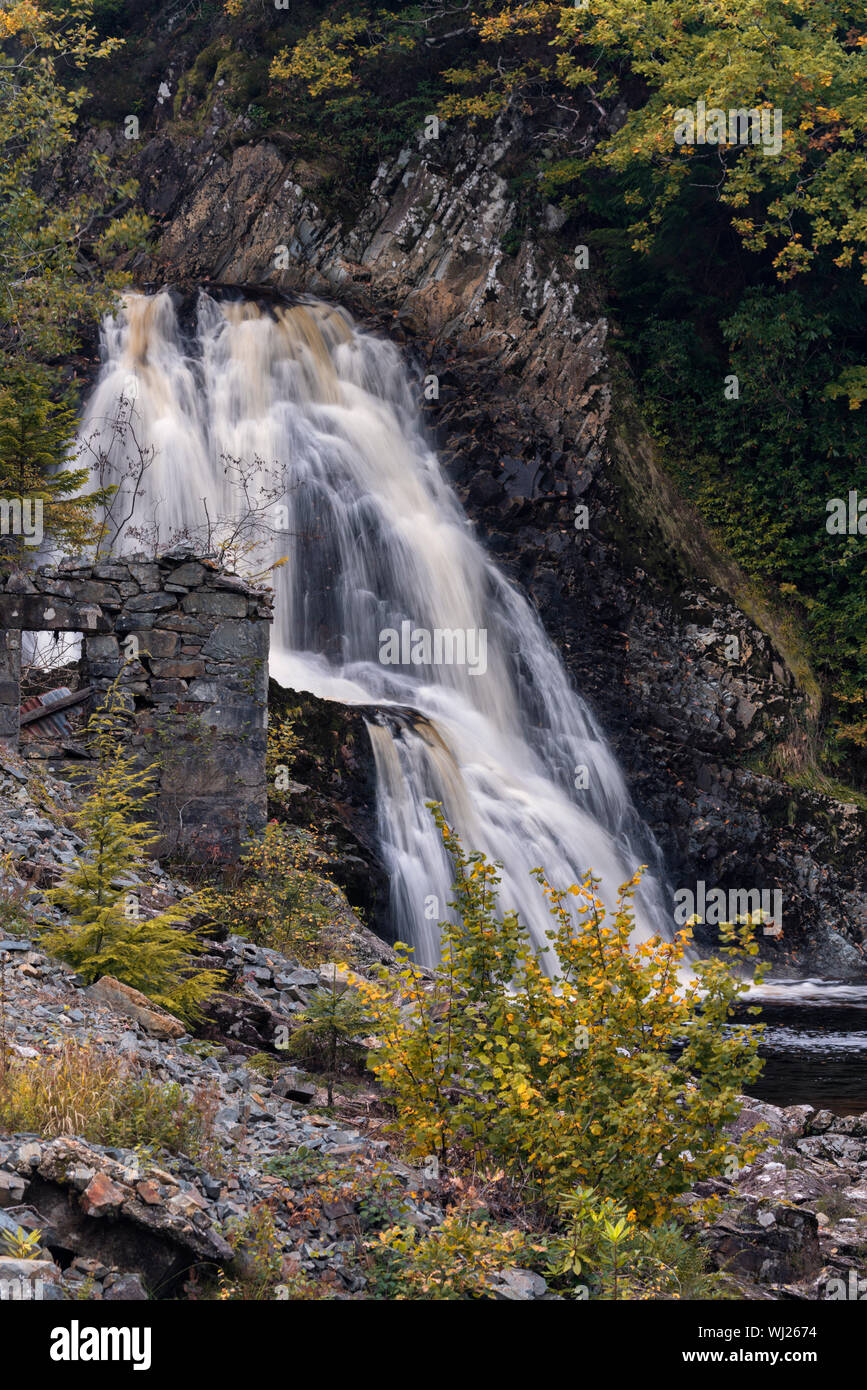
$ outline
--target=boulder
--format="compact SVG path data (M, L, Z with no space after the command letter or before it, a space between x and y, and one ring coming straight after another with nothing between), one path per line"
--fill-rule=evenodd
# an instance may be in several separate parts
M711 1264L716 1269L747 1277L758 1283L787 1283L805 1278L821 1266L821 1257L816 1216L811 1212L784 1206L778 1206L768 1210L774 1219L772 1223L752 1221L747 1217L726 1216L699 1234L700 1241L707 1248Z
M15 1283L23 1282L33 1284L39 1281L55 1283L61 1278L61 1269L50 1259L21 1259L10 1257L0 1257L0 1299L4 1296L2 1291Z
M282 1035L277 1029L286 1029L291 1020L272 1010L266 1005L244 996L217 990L203 1005L203 1013L214 1024L220 1035L236 1040L261 1051L272 1051Z
M133 1020L155 1039L167 1040L182 1037L187 1031L186 1026L171 1014L161 1009L143 994L110 976L103 976L85 991L95 1001Z
M81 1195L79 1201L83 1211L88 1215L96 1217L115 1212L121 1207L128 1194L124 1189L109 1179L103 1172L98 1172Z
M20 1203L24 1195L27 1184L23 1177L16 1173L0 1171L0 1208L15 1206Z
M135 1171L78 1138L62 1136L42 1143L37 1177L32 1181L33 1203L55 1232L53 1238L63 1250L138 1274L147 1288L169 1289L195 1262L224 1265L232 1258L232 1249L209 1219L207 1204L195 1195L183 1194L184 1200L176 1202L177 1181L151 1163L140 1178ZM172 1188L158 1203L143 1200L135 1184L144 1182ZM78 1202L70 1201L70 1193L75 1191L77 1174L88 1167L95 1173ZM147 1197L152 1199L154 1192L148 1188Z
M319 967L319 978L320 986L330 991L334 990L337 994L342 994L349 988L357 989L362 982L360 977L344 965L334 962L326 962Z
M542 1276L530 1270L512 1268L496 1272L494 1276L496 1282L491 1286L494 1297L499 1300L526 1301L543 1297L547 1291L547 1284Z
M144 1301L148 1299L148 1294L137 1275L128 1272L119 1278L106 1289L103 1295L103 1301Z
M290 1099L303 1104L308 1104L314 1101L317 1093L317 1087L313 1084L305 1081L294 1071L287 1069L278 1076L271 1090L272 1097Z

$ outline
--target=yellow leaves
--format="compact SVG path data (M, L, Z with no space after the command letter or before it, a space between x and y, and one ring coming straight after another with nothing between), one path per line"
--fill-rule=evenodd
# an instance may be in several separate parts
M73 137L78 111L86 92L68 85L71 71L117 46L117 41L100 44L88 24L91 6L81 0L68 0L62 4L5 3L0 11L0 44L12 39L18 44L12 60L6 54L6 79L0 111L0 144L9 156L0 171L7 233L0 284L3 321L15 324L14 349L37 361L61 356L70 349L76 323L106 311L113 303L112 291L123 279L118 273L102 278L80 276L80 237L105 209L100 198L104 190L112 203L117 183L103 190L110 177L107 158L102 161L98 178L87 181L90 191L64 202L41 199L34 189L33 175L48 157L56 158ZM55 76L61 61L64 69L63 83Z
M7 39L23 32L38 34L44 31L47 19L37 4L29 0L22 0L0 11L0 40Z
M548 30L552 32L563 7L558 3L522 4L513 8L507 8L484 19L474 14L473 21L482 42L499 44L509 38L525 37Z
M355 88L359 85L358 67L362 62L382 57L391 52L410 51L418 44L420 33L412 36L398 26L396 14L386 11L378 11L371 16L349 15L337 21L326 19L297 42L293 50L282 49L271 62L270 75L276 79L292 79L303 82L312 97Z
M457 1166L494 1163L548 1200L582 1175L604 1174L617 1192L630 1192L630 1212L655 1215L683 1185L682 1164L657 1168L657 1157L670 1148L700 1154L691 1177L712 1174L722 1158L705 1136L732 1114L745 1052L725 1037L708 1038L717 1025L728 985L724 962L705 978L700 1009L697 991L679 991L675 971L683 943L643 942L630 952L631 908L624 902L610 926L591 878L574 894L556 892L537 874L555 920L552 944L566 976L552 980L543 975L519 925L507 914L499 918L485 865L465 856L452 833L447 844L455 860L464 921L445 935L443 965L423 992L420 1010L398 1021L371 1062L396 1113L396 1123L420 1154L435 1131ZM577 926L563 901L579 914L585 893L600 903L599 913ZM669 1050L673 1039L687 1040L686 1062L673 1066ZM717 1083L701 1091L689 1082L690 1066Z

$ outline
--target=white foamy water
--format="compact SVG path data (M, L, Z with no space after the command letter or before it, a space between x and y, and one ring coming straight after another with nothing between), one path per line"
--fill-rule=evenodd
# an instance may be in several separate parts
M867 983L850 983L817 977L794 978L768 980L750 989L747 1002L760 1002L764 1000L775 1004L796 1007L859 1008L867 1011Z
M153 458L135 501L135 520L163 547L181 531L200 528L206 508L211 519L241 515L245 506L225 461L241 459L261 488L272 489L257 566L287 557L272 579L277 597L270 672L283 685L346 703L378 706L386 717L368 717L378 777L378 812L383 856L390 871L395 928L424 964L437 959L438 921L448 916L451 871L426 801L439 800L466 847L503 862L501 906L518 909L540 947L552 923L530 869L542 865L553 885L565 888L593 869L608 905L638 864L659 858L634 809L615 758L587 706L574 690L534 611L487 558L421 430L414 383L395 345L358 331L345 313L314 301L266 314L253 305L227 305L201 294L195 335L184 340L169 295L129 296L124 312L104 325L105 366L89 403L81 437L100 441L116 478L123 477L141 445ZM404 623L414 630L484 633L485 663L381 664L381 633ZM648 875L638 897L636 935L670 934L658 879ZM121 395L131 396L135 441L117 425ZM586 790L574 785L580 767L588 769ZM119 545L138 550L142 544L122 534Z
M762 1045L765 1050L773 1049L786 1053L794 1053L799 1051L826 1054L846 1053L867 1055L867 1031L851 1031L813 1030L801 1027L779 1027L767 1026L762 1038Z

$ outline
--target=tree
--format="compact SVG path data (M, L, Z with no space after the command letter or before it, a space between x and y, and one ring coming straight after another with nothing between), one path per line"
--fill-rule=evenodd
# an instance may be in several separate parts
M374 63L389 55L410 52L416 48L420 34L419 21L411 15L402 18L392 12L379 11L345 16L335 21L326 18L301 38L291 51L284 49L272 60L271 75L277 79L296 79L303 83L312 97L354 88L359 85L358 66L363 63Z
M28 499L46 504L45 528L64 546L78 547L87 535L88 516L105 496L75 497L86 475L64 466L77 421L58 389L56 372L47 368L75 344L82 324L112 307L128 276L108 264L120 253L141 246L149 220L132 207L137 185L112 170L107 155L93 155L85 191L59 198L50 170L74 139L77 114L87 92L67 79L117 50L120 39L100 39L92 24L93 0L64 0L62 6L36 0L23 0L0 7L0 215L0 428L3 452L0 456L0 485L7 500L20 499L24 488Z
M233 931L240 930L253 941L274 947L302 961L311 962L322 959L326 942L333 946L337 928L335 909L339 901L338 891L321 871L325 848L314 825L308 828L284 826L270 820L261 836L251 839L245 846L241 856L238 882L226 888L212 889L204 896L208 908Z
M681 981L685 932L674 941L629 942L635 922L631 902L639 876L622 887L615 917L609 924L593 876L563 891L550 888L539 870L536 875L552 912L550 977L515 913L497 911L498 869L478 853L467 854L437 808L437 821L455 867L455 922L442 924L442 957L431 981L407 960L394 983L385 972L367 995L381 1041L369 1062L396 1112L396 1122L417 1156L434 1154L455 1171L499 1170L514 1187L554 1211L568 1191L585 1186L628 1203L640 1220L661 1220L670 1212L674 1198L704 1178L733 1174L756 1151L752 1136L737 1144L725 1130L740 1111L739 1096L761 1069L756 1029L727 1029L732 1005L746 987L725 958L691 964L694 980ZM752 923L728 929L726 951L737 961L757 954Z
M134 754L124 747L125 704L117 681L108 691L104 705L91 716L84 740L96 763L91 787L76 816L86 846L59 886L49 891L49 898L69 915L69 921L48 930L42 938L46 951L70 962L87 983L109 974L150 997L157 1005L190 1021L199 1016L200 1006L220 984L221 972L195 969L195 959L202 947L188 924L200 901L195 894L155 915L146 916L136 892L137 873L159 837L141 816L141 808L154 798L155 766L138 767Z
M595 0L585 8L546 3L513 5L487 0L472 17L484 55L477 63L445 73L457 89L444 114L490 117L542 85L553 95L559 86L575 111L592 102L605 119L625 95L630 107L619 127L597 145L584 168L628 175L635 247L648 250L669 209L690 187L705 186L731 211L734 226L750 251L772 250L778 278L788 281L810 267L827 247L840 267L859 265L867 282L867 221L861 204L867 166L867 32L863 7L854 0L733 0L724 7L711 0L653 0L637 6L630 0ZM689 140L678 127L687 111L698 117L699 102L705 111L764 113L774 138L747 142L739 122L707 127L707 138Z
M0 145L5 153L0 175L0 327L3 358L31 353L44 359L62 354L75 339L78 322L110 306L125 277L106 269L96 277L94 264L141 242L148 220L130 209L136 185L114 174L105 155L92 156L90 190L61 201L50 184L44 195L37 190L38 179L74 139L77 113L88 92L83 86L66 86L59 73L78 72L113 53L121 40L100 40L92 24L93 0L67 0L58 11L35 0L21 0L0 10Z
M108 502L114 488L100 488L81 494L91 475L87 467L64 466L61 461L71 456L78 419L74 406L66 399L52 400L49 376L36 364L28 368L8 367L0 381L0 495L7 501L42 505L42 528L60 550L75 554L97 537L95 510ZM27 550L24 536L8 535L0 539L0 564L11 563L20 565Z
M306 1057L323 1066L327 1077L327 1097L329 1106L333 1104L333 1087L342 1065L357 1051L358 1039L370 1030L371 1022L370 1012L364 1000L354 987L338 976L336 967L332 967L330 987L316 992L299 1018L299 1025L291 1034L288 1046L293 1053Z
M440 113L472 120L492 118L513 102L530 109L552 98L574 112L592 104L605 119L625 93L631 107L620 126L597 146L584 169L629 174L635 245L646 250L664 220L666 210L690 185L706 185L732 211L734 225L751 251L773 247L778 276L787 281L808 268L824 248L831 248L840 267L860 264L867 282L867 219L861 205L867 167L867 34L863 6L854 0L733 0L723 7L713 0L653 0L637 6L630 0L595 0L587 6L483 0L468 19L482 56L443 73L454 89ZM311 95L324 96L358 86L360 66L389 52L410 51L453 28L453 9L421 6L403 11L374 10L336 20L326 19L273 61L272 77L302 80ZM678 144L678 114L700 104L708 111L755 111L780 118L778 146L742 138L747 126ZM574 160L567 160L569 179L580 171ZM568 125L559 132L568 146Z

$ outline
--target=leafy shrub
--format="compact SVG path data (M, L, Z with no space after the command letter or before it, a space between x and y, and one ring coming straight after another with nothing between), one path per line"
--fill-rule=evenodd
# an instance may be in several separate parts
M642 1229L625 1204L587 1189L578 1189L563 1203L556 1233L532 1233L495 1223L485 1213L457 1208L448 1212L441 1224L424 1233L409 1225L391 1225L365 1244L370 1260L369 1291L378 1297L440 1299L483 1298L492 1296L498 1274L512 1266L543 1274L551 1290L576 1299L668 1299L706 1297L716 1291L713 1278L705 1273L705 1254L673 1223Z
M617 911L610 925L593 876L564 892L553 889L536 873L553 915L551 978L515 913L496 913L497 869L478 853L467 855L437 810L437 821L455 865L456 924L443 923L442 958L431 983L406 957L396 978L382 971L380 984L365 990L381 1042L369 1061L395 1111L395 1123L416 1156L434 1154L457 1171L488 1167L500 1170L516 1190L554 1210L569 1189L592 1186L627 1202L641 1220L660 1220L694 1181L731 1171L732 1161L745 1162L755 1147L749 1138L733 1143L723 1129L739 1112L738 1096L761 1070L756 1029L725 1029L732 1005L747 987L724 959L692 964L693 982L679 981L686 931L673 942L629 943L634 924L631 902L638 876L621 888ZM728 953L740 960L758 952L749 925L728 927Z
M286 785L301 746L301 735L295 730L295 720L291 713L276 717L269 717L269 722L266 752L266 773L270 788L269 795L280 804L285 804L292 794Z
M0 936L14 936L24 934L31 930L33 926L27 906L27 889L18 879L15 863L10 854L0 855Z
M341 1067L357 1057L359 1039L369 1031L372 1021L369 1007L355 988L342 986L335 968L332 974L331 987L316 992L298 1019L298 1026L289 1037L288 1050L308 1060L314 1068L319 1068L326 1073L328 1105L333 1104L333 1087Z
M674 1221L648 1228L639 1226L634 1212L621 1201L600 1195L596 1190L579 1188L562 1198L559 1231L545 1240L547 1263L545 1271L552 1286L576 1298L627 1299L694 1298L706 1295L713 1286L712 1277L705 1274L705 1254Z
M283 1180L289 1185L302 1187L318 1183L337 1169L336 1161L304 1145L300 1145L287 1153L268 1160L264 1166L266 1172Z
M257 943L273 947L306 964L324 960L338 942L337 931L328 932L334 921L333 901L336 890L321 872L324 849L314 829L305 830L269 822L261 837L250 842L241 855L239 875L234 883L208 891L202 898L219 923Z
M244 1065L268 1081L273 1082L279 1074L281 1069L281 1062L271 1053L257 1052L246 1058Z
M294 1195L283 1193L283 1200L289 1212L315 1213L313 1219L320 1217L322 1204L340 1202L348 1205L349 1227L360 1248L362 1233L403 1222L408 1208L408 1192L400 1176L384 1160L357 1164L300 1146L286 1154L269 1160L264 1171L279 1178L293 1189Z
M219 1278L221 1300L254 1301L273 1298L275 1287L280 1279L283 1262L282 1252L272 1206L260 1202L243 1216L231 1217L224 1230L235 1256L230 1278L221 1272Z
M496 1228L485 1219L475 1220L460 1211L447 1214L439 1225L422 1236L414 1225L395 1225L385 1230L367 1246L375 1260L372 1284L375 1295L392 1299L451 1300L486 1296L497 1272L522 1262L529 1245L528 1237L521 1231Z
M330 1298L334 1295L325 1285L310 1278L300 1271L289 1272L282 1248L272 1204L262 1201L243 1216L232 1218L226 1223L225 1234L235 1253L234 1261L228 1273L219 1271L216 1297L221 1301L260 1301L264 1300L311 1301Z
M379 13L373 19L367 14L349 15L335 22L327 18L301 38L291 52L284 50L276 56L271 69L273 78L297 80L305 85L311 96L359 86L358 65L377 63L390 54L411 51L417 46L420 29L414 34L394 25L394 16Z

